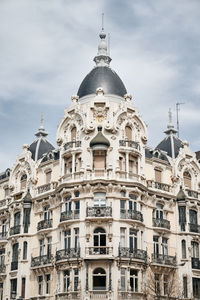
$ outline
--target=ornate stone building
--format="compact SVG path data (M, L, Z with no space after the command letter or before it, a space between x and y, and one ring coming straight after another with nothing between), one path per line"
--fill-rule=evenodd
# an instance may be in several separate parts
M24 145L22 154L18 156L13 167L0 174L0 299L52 300L79 299L85 300L104 299L114 300L123 299L169 299L173 297L177 299L200 299L200 260L199 255L200 233L200 180L199 153L193 153L186 142L182 142L178 137L170 119L165 138L154 150L147 147L147 129L123 83L116 73L110 67L111 58L108 56L104 30L101 31L97 57L94 58L96 65L82 82L76 96L72 96L72 104L65 112L57 132L57 149L46 140L47 134L42 123L36 135L36 140L30 145Z

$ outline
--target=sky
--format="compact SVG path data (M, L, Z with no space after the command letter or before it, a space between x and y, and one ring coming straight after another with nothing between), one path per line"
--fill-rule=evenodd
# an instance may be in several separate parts
M200 43L200 0L64 0L0 0L0 155L0 172L13 167L17 157L22 151L23 144L31 144L40 125L41 114L44 114L45 129L49 133L48 140L56 147L56 134L57 128L64 114L64 110L71 104L71 96L76 94L83 79L94 66L93 58L97 54L102 11L106 17L104 22L105 32L110 34L110 54L112 59L111 66L118 74L124 83L128 91L133 97L133 104L138 108L143 119L148 127L148 146L155 147L165 136L164 132L168 122L168 109L172 109L174 123L176 126L176 102L184 103L180 108L179 116L180 122L180 137L183 141L187 140L193 151L200 150Z

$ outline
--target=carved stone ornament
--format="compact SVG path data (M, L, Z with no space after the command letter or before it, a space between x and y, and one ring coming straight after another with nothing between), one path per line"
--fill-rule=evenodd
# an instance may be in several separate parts
M77 95L73 95L72 94L71 99L73 103L77 103L79 100L79 96Z
M130 102L132 98L132 95L130 94L125 94L124 97L125 101Z

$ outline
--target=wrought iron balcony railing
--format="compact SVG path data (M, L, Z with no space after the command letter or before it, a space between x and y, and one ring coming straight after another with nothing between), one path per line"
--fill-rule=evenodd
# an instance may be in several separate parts
M86 216L89 217L111 217L112 215L112 207L108 207L108 206L106 207L87 207L86 212Z
M74 148L81 147L81 141L70 141L72 142L68 142L64 145L64 149L67 150L71 148Z
M6 240L7 238L7 232L0 232L0 240Z
M120 212L120 218L123 219L130 219L139 221L143 222L143 216L141 212L133 210L129 210L121 209Z
M48 220L43 220L39 222L38 223L37 228L38 232L40 230L47 229L52 227L52 219L46 219Z
M112 254L112 247L102 246L96 246L92 247L87 247L86 249L86 253L88 253L90 255L105 255Z
M198 258L193 258L193 256L191 261L192 265L192 269L200 269L200 259Z
M170 222L168 220L164 219L153 218L153 226L156 227L164 228L170 230Z
M61 212L60 221L61 222L69 220L78 219L79 219L80 216L79 215L80 211L78 210L71 210L69 211Z
M144 250L138 249L134 249L126 247L119 247L119 257L122 257L131 259L135 259L146 260L147 256L147 252Z
M18 261L12 261L11 264L11 271L19 269L18 268Z
M120 140L119 142L119 146L124 147L128 147L133 148L139 150L140 150L140 148L139 143L135 142L136 141L126 140Z
M174 266L176 265L176 256L172 256L161 254L153 253L152 256L152 262L155 263L167 265L171 265Z
M56 251L56 261L74 258L79 258L80 256L80 248L72 248L68 249L64 249Z
M10 229L10 236L18 234L20 234L21 227L22 226L18 225L16 226L15 226L11 228Z
M52 264L53 260L53 256L51 255L41 255L43 256L33 257L31 259L31 267L37 267L49 264Z
M200 225L196 224L189 223L189 231L192 232L196 233L200 233Z

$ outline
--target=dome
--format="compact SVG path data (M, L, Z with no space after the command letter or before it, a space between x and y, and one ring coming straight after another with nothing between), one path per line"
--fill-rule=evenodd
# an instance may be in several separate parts
M55 149L53 145L49 143L46 139L47 134L48 135L45 131L43 124L43 116L41 119L41 125L38 131L35 135L38 138L29 146L29 150L32 154L32 159L35 161L39 160L44 154Z
M122 81L115 71L113 71L110 67L106 66L97 66L85 77L80 86L78 91L78 95L80 98L91 94L96 94L96 89L100 87L102 87L104 91L105 94L112 94L123 97L127 92L125 87Z
M35 141L29 146L29 150L32 154L32 159L36 161L40 159L43 155L44 154L50 151L55 149L44 137L40 137L42 138L39 138Z
M178 155L181 147L182 148L183 148L183 144L182 142L177 136L173 135L168 135L170 136L167 136L160 142L156 148L166 152L169 157L176 158Z

